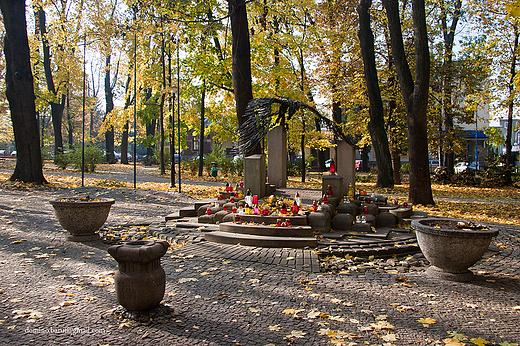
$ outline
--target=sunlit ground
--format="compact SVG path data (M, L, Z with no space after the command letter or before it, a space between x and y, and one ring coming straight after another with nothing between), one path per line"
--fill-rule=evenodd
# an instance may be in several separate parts
M413 206L417 209L425 211L432 215L470 219L478 221L512 224L520 226L520 190L512 187L496 188L480 188L432 183L432 190L436 204L435 206ZM356 182L356 189L361 189L369 193L376 193L386 195L398 195L397 200L404 202L408 193L408 184L397 185L392 189L375 189L375 176L364 176L365 182ZM237 183L240 178L235 175L219 173L217 178L212 177L205 171L201 178L194 172L185 169L181 171L183 181L213 181ZM190 196L200 199L215 197L221 188L214 186L205 186L183 183L182 192ZM288 177L288 187L311 189L321 189L321 174L311 173L306 178L304 183L300 177ZM61 188L71 188L81 186L81 178L63 176L45 175L50 187ZM127 183L116 180L105 179L85 178L85 186L98 186L108 188L133 188L133 183ZM133 172L133 164L127 165L118 164L112 165L103 164L96 167L96 172ZM150 183L137 183L137 188L168 191L177 191L169 187L170 183ZM159 175L160 171L158 167L144 167L138 163L138 175ZM0 173L0 178L3 186L28 186L25 184L6 182L11 174L5 173ZM46 163L43 171L63 171L58 169L50 163ZM1 162L0 167L6 168L6 162ZM166 170L166 177L170 176L170 170ZM438 198L448 198L452 200L442 200Z

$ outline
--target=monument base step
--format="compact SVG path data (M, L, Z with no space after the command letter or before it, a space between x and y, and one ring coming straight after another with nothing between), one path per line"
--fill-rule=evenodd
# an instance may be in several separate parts
M187 207L179 209L179 215L182 217L194 217L198 216L197 210L192 207Z
M246 246L268 247L275 248L304 248L306 247L315 248L318 243L315 237L292 237L268 236L234 233L218 231L214 232L210 232L203 235L207 241L226 244L232 244L236 245L238 244Z
M270 225L250 224L228 223L221 223L219 226L222 232L236 233L254 235L268 236L281 237L312 237L312 231L311 227L307 226L285 227L271 227Z

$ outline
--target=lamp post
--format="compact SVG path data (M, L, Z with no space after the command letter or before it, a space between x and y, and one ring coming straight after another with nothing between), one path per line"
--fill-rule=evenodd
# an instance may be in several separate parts
M175 109L174 105L176 92L178 97L178 91L177 87L169 87L172 94L172 112L170 116L171 133L170 144L170 188L174 188L175 186L175 148L174 144L175 136L174 137L175 131Z
M85 93L86 85L86 34L84 34L83 41L84 48L83 51L84 56L83 63L83 82L82 105L82 163L81 167L82 175L82 187L84 187L84 180L85 158L85 113L86 97Z
M134 123L134 136L133 140L134 142L133 159L134 157L133 164L134 177L133 181L134 191L136 188L136 182L137 170L136 166L137 156L136 144L137 122L137 115L136 117L137 111L137 85L136 81L137 75L137 28L135 28L134 35L134 82L133 89L134 95L134 105L133 109ZM137 7L134 7L134 24L136 21Z
M479 168L478 157L478 120L477 116L478 110L476 110L475 113L475 153L474 151L475 157L475 175Z
M179 39L177 39L177 94L177 116L178 138L178 156L179 160L178 165L178 192L181 193L181 157L180 124L180 70L179 47Z

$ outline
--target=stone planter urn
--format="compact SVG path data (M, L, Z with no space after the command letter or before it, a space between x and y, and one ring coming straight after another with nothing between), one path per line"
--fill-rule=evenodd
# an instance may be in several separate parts
M57 218L61 226L70 233L66 239L70 241L92 241L99 240L99 235L97 232L104 224L109 214L111 207L114 203L114 199L93 198L87 197L62 198L50 202L54 209Z
M473 280L474 276L468 268L475 264L487 250L491 241L499 232L497 229L476 224L463 220L444 218L427 218L425 219L413 220L411 226L416 232L417 240L420 248L424 255L431 265L425 273L430 276L447 280L465 282Z
M110 246L108 249L109 254L116 259L118 263L118 270L115 275L115 286L116 296L119 303L128 310L133 311L140 311L152 309L160 304L165 292L165 272L161 266L160 259L167 251L169 244L165 241L160 240L158 241L131 241L121 245Z

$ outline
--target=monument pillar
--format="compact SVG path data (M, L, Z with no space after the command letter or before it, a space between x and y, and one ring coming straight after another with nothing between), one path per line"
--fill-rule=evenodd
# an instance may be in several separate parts
M244 181L245 191L250 188L252 195L258 195L260 198L265 196L266 192L266 167L265 154L254 154L244 158Z
M350 183L355 190L355 150L353 146L342 140L337 141L336 154L337 154L336 167L337 173L343 177L343 195L348 195L348 188Z
M286 187L287 173L287 135L284 126L280 125L272 129L268 134L268 163L267 167L268 183L274 185L278 188L282 188Z

